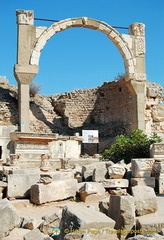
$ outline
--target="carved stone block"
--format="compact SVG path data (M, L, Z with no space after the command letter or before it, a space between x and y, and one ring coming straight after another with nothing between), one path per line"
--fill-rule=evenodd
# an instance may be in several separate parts
M131 161L132 167L131 165L132 170L132 174L131 172L133 178L149 178L151 177L152 167L154 163L154 158L147 158L143 159L132 159Z

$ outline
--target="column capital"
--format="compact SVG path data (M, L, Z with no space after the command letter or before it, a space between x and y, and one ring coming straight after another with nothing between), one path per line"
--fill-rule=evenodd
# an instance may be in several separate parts
M17 22L18 25L34 25L34 11L32 10L16 10Z

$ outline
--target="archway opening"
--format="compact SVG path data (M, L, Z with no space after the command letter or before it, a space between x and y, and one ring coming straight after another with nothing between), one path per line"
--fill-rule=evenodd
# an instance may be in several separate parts
M40 60L39 64L40 70L38 74L35 79L36 82L43 85L41 93L48 95L65 92L71 91L77 89L90 88L95 87L101 85L106 81L112 81L119 74L124 74L125 71L123 59L119 51L110 39L104 34L94 30L86 28L77 28L71 28L56 34L50 39L44 47L41 53Z

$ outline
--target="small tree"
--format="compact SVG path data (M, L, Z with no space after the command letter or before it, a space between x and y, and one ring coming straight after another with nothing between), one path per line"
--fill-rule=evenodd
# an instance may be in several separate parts
M29 91L30 97L35 97L36 93L37 95L41 89L42 86L39 84L35 82L31 82L29 88L30 86Z
M140 130L136 129L135 131L134 129L131 135L120 135L116 137L116 140L109 150L105 150L102 155L104 159L108 159L116 163L122 160L124 160L126 164L130 163L132 158L146 158L150 157L150 145L157 142L161 142L163 140L159 137L158 137L156 133L154 133L149 137Z

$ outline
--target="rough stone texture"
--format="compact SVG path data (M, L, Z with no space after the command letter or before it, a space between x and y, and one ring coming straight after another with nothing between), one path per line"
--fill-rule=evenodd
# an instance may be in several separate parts
M48 202L62 200L71 197L75 197L77 189L77 180L73 179L69 179L65 180L57 180L47 185L41 184L36 184L31 187L31 200L33 203L40 204Z
M162 229L163 227L164 229L164 220L163 216L156 216L152 215L154 216L149 215L149 218L145 217L146 216L141 216L136 218L136 225L137 229L138 229L145 232L152 233L150 232L155 233L153 232L157 233L161 233Z
M40 229L35 229L29 232L25 235L23 240L35 240L33 239L38 240L54 240L50 237L45 235L38 230Z
M101 183L92 182L88 182L86 183L79 189L79 193L80 197L84 202L93 200L98 199L96 200L101 199L102 199L105 194L105 190Z
M144 186L148 186L154 188L155 188L155 177L151 177L149 178L131 178L130 181L130 186L138 186L136 185Z
M143 159L139 158L141 159L132 159L131 161L132 167L131 165L132 171L131 173L133 178L138 178L136 177L141 178L147 178L151 177L152 168L155 160L153 159L155 158L149 158Z
M136 214L140 216L143 215L156 212L157 210L157 199L153 188L145 186L134 186L136 187L132 187L132 195L134 196L135 202L135 208Z
M20 218L16 212L16 210L12 205L7 199L2 199L4 200L0 200L0 238L1 238L8 235L11 230L15 228L14 227L18 226L20 222Z
M144 235L137 235L133 237L127 239L130 240L162 240L163 238L161 235L157 234L145 234L147 235L142 236Z
M154 175L156 179L159 178L163 178L164 180L164 160L163 160L159 162L156 161L153 165L153 177Z
M56 227L59 227L60 223L61 216L62 214L62 210L60 211L55 213L50 216L46 217L44 217L44 221L41 223L39 227L40 231L44 233L44 234L51 235L52 233L52 229Z
M109 178L109 175L107 173L107 169L104 167L100 167L102 168L95 168L93 172L92 181L97 182L98 182L107 178Z
M30 196L30 190L31 186L39 181L40 177L40 175L38 174L32 174L28 173L30 174L12 174L8 175L8 183L7 192L7 196L11 198L11 197L18 198L29 198Z
M9 236L5 237L4 240L16 240L14 239L19 240L23 240L24 235L28 233L29 232L31 231L28 229L19 228L15 228L10 232Z
M28 217L30 218L23 218L23 220L21 224L21 227L27 229L32 230L39 227L39 226L42 222L43 220L39 218L36 217L35 219Z
M45 133L58 132L59 134L72 135L76 132L80 132L83 125L89 128L91 127L99 130L100 140L100 151L101 151L109 147L115 136L121 133L126 133L130 132L129 125L131 119L132 105L132 97L129 90L125 85L125 81L119 81L107 82L99 87L90 89L78 90L61 94L55 94L52 96L48 96L36 95L34 99L31 99L30 106L30 132L40 132ZM0 125L4 125L9 126L18 124L17 88L16 86L12 86L3 81L0 85L0 108L1 112L0 117ZM152 111L162 105L163 98L162 93L162 86L146 81L147 88L145 116L146 126L146 133L157 132L162 136L164 132L164 122L161 118L158 122L153 120ZM152 89L156 89L158 94L152 95ZM85 149L89 152L88 148L92 150L91 144ZM73 128L69 128L70 125Z
M110 196L103 199L100 201L99 202L99 208L100 212L101 212L107 215L108 217L108 214L109 205L110 199L109 201L110 197Z
M127 188L129 185L129 181L126 179L108 179L101 181L101 182L105 189L106 188Z
M125 173L125 168L119 164L115 164L109 167L108 168L108 173L110 177L110 178L115 179L122 179Z
M76 233L76 231L75 229L75 233L70 233L66 235L65 234L64 240L101 240L99 239L104 240L110 239L111 240L115 240L119 239L117 237L116 230L110 228L106 228L104 229L89 229L85 231L84 229L84 233Z
M92 181L94 169L102 169L102 168L104 169L106 165L106 163L104 162L98 162L94 163L85 165L82 166L82 174L86 182L87 181ZM107 170L106 171L107 173Z
M158 178L157 180L156 178L156 182L155 180L156 184L155 189L157 192L157 193L162 194L164 194L164 178Z
M93 209L82 206L70 206L68 205L64 207L62 214L61 225L60 223L61 234L60 239L63 239L64 235L65 235L64 230L65 229L69 230L68 231L68 234L71 230L86 229L92 229L90 228L101 229L107 227L113 228L115 224L115 222L111 219L103 214L94 210Z
M112 219L116 221L115 228L115 229L119 230L123 229L124 230L131 230L133 227L135 223L135 211L134 198L131 196L123 196L111 195L110 198L109 208L108 212L108 216L112 218ZM118 235L121 239L125 237L129 233L118 233Z
M151 148L150 149L150 153L151 157L156 158L158 159L163 157L164 159L164 143L162 142L160 143L156 143L152 144Z

